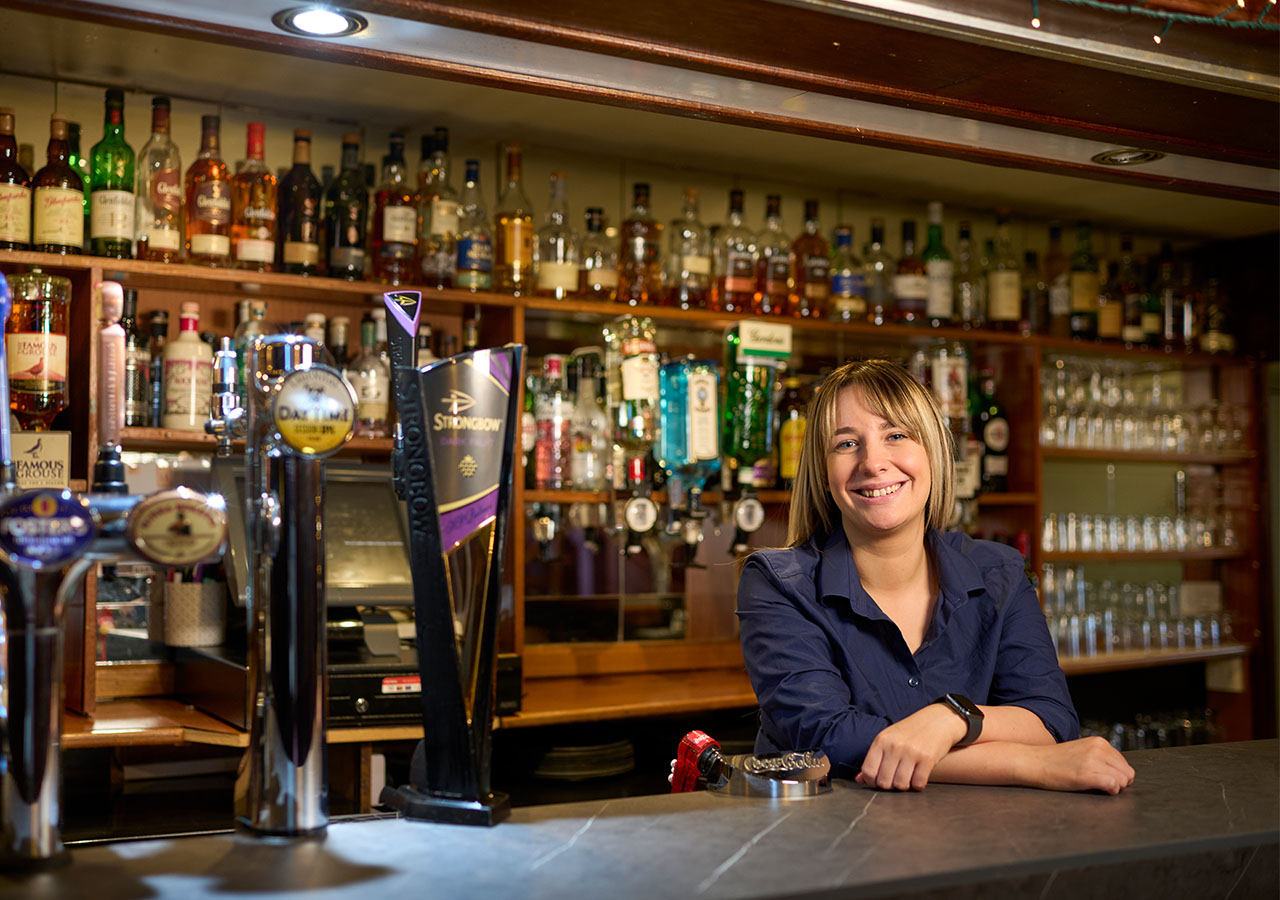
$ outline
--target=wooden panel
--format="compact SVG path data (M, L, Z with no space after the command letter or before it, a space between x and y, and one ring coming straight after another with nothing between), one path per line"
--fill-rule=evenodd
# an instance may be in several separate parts
M1168 666L1203 661L1244 657L1249 654L1249 647L1243 644L1231 643L1214 647L1151 651L1123 651L1091 657L1067 658L1060 659L1060 665L1067 676L1092 674Z
M249 734L174 700L152 698L148 699L124 699L100 702L94 717L64 714L62 744L67 749L97 747L195 743L246 748Z
M526 692L534 679L576 676L591 676L629 672L660 672L676 670L712 669L742 665L741 647L736 640L716 642L635 642L588 644L543 644L526 646L523 661Z
M168 662L119 662L96 665L96 695L101 701L122 698L164 696L172 693L174 688L174 666Z

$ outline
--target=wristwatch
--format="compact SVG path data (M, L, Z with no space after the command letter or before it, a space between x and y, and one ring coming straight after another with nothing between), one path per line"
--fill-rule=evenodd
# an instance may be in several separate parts
M980 708L965 696L953 693L948 693L934 701L948 707L966 721L968 730L964 737L953 746L960 747L969 745L975 742L981 733L984 715Z

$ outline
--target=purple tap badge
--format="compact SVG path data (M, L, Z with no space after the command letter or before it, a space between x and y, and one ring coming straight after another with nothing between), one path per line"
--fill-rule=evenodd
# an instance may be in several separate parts
M382 294L384 302L388 310L407 335L412 339L417 333L421 309L422 293L417 291L395 291Z

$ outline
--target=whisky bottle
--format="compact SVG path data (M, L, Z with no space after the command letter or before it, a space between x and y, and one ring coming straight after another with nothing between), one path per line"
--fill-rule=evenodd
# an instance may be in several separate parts
M278 194L279 210L277 225L277 259L287 273L306 275L316 274L319 270L321 252L320 245L321 186L311 170L311 131L297 128L294 132L293 166L280 182Z
M1224 353L1229 354L1234 352L1236 344L1234 336L1228 331L1229 315L1228 297L1221 289L1218 278L1210 278L1205 283L1203 295L1203 324L1199 340L1200 350L1211 354Z
M348 338L350 321L348 316L335 316L328 320L328 347L334 358L336 366L340 368L345 367L349 360Z
M238 164L236 173L230 178L232 206L231 237L235 267L243 269L264 272L273 271L276 252L277 181L266 165L264 159L264 124L251 121L247 127L247 144L246 159Z
M686 187L683 192L684 203L681 217L672 221L670 225L666 258L666 291L663 304L682 309L706 309L710 292L711 270L711 245L710 232L699 216L699 190Z
M997 235L995 251L987 275L987 319L990 327L997 330L1014 331L1019 329L1024 318L1022 306L1022 274L1011 243L1008 217L1002 214L997 217Z
M460 203L456 246L455 287L476 292L488 291L491 287L494 258L493 244L479 183L479 160L467 159L465 165L464 187Z
M822 237L818 215L818 200L806 200L804 230L792 246L794 261L794 285L789 304L789 314L796 318L821 318L825 317L829 291L830 249L828 242Z
M659 303L662 292L662 272L660 259L661 225L652 218L649 211L650 187L648 183L634 183L633 188L633 204L629 217L622 223L620 234L617 300L630 306Z
M178 261L183 251L183 176L180 155L170 135L170 100L166 97L155 97L152 101L152 121L150 138L139 152L136 163L135 219L136 235L136 255L138 259L165 262Z
M231 227L232 211L231 188L227 168L220 155L220 117L202 116L202 136L200 152L186 173L185 182L185 214L186 246L189 261L216 267L229 265L231 257Z
M831 267L831 300L829 317L835 321L860 322L867 320L867 295L864 265L853 253L853 226L841 225L835 228L835 249Z
M1143 316L1145 301L1145 292L1143 279L1133 258L1133 242L1131 237L1126 235L1121 238L1121 256L1114 291L1115 296L1120 298L1122 320L1120 338L1127 346L1139 346L1144 343ZM1099 330L1102 331L1101 312Z
M535 293L540 296L562 299L569 297L578 287L579 249L577 236L568 223L565 172L551 172L548 211L544 226L538 231L534 249Z
M577 297L603 301L613 301L616 297L618 282L618 254L617 243L609 238L605 232L603 210L598 207L589 207L586 211L586 231L580 252L581 259L578 272L578 284Z
M621 450L628 463L628 471L635 482L634 460L643 460L654 443L659 404L658 354L655 342L656 328L651 318L624 314L603 327L605 345L606 396L611 423L610 428L612 440Z
M32 236L32 249L36 251L69 255L82 253L85 239L84 192L85 185L80 176L68 163L69 147L67 139L67 121L55 113L50 119L50 139L48 145L46 165L37 172L33 179Z
M24 250L30 248L31 236L31 176L20 164L17 157L18 148L14 137L15 117L12 108L2 107L0 111L0 250Z
M512 141L502 144L502 152L505 159L506 183L498 202L494 230L494 290L515 295L529 295L533 285L532 275L534 232L532 205L523 189L521 144Z
M380 336L385 344L385 311L381 309L371 310L370 318L361 323L361 352L348 368L347 377L357 395L357 419L355 433L358 437L384 438L390 435L388 419L390 394L390 370L377 351ZM382 328L382 334L377 333L379 323Z
M76 122L67 122L67 138L69 151L67 159L68 164L80 175L83 186L83 253L90 253L90 194L91 174L88 157L81 152L81 125ZM36 170L31 170L34 180Z
M1047 333L1054 337L1066 338L1071 336L1071 303L1070 264L1061 247L1061 226L1051 225L1049 229L1049 246L1044 261L1048 308Z
M895 319L906 324L920 324L925 316L928 293L928 282L923 263L915 255L916 224L914 220L905 220L902 224L902 255L898 260L893 283L894 287Z
M751 308L754 315L786 315L795 281L795 262L792 247L792 240L783 229L781 213L781 197L776 194L768 194L766 198L765 228L758 234L758 256L755 292Z
M1180 282L1175 276L1175 262L1170 256L1162 254L1158 269L1158 278L1153 292L1160 306L1161 322L1161 333L1160 342L1169 350L1183 350L1183 318L1184 308Z
M1070 289L1070 331L1073 338L1093 340L1099 336L1099 298L1100 286L1098 262L1092 251L1091 224L1086 220L1081 220L1077 226L1076 250L1071 256L1069 281Z
M137 290L125 289L123 293L123 308L120 323L125 333L125 370L124 389L125 425L143 427L151 425L150 390L150 354L137 326Z
M12 275L8 278L12 299L12 310L5 324L5 346L11 410L23 430L47 431L56 416L67 407L68 331L72 284L69 278L45 274L39 267L29 273ZM81 207L77 205L73 209L77 224L81 225Z
M92 148L90 156L90 247L92 255L123 259L132 258L135 232L134 163L136 157L124 138L123 113L123 92L113 89L106 91L104 137Z
M148 329L150 338L148 346L149 356L149 425L160 428L163 423L164 368L163 363L163 351L168 342L169 316L168 311L158 310L150 314Z
M360 147L358 135L348 134L342 137L341 171L326 191L323 210L328 276L353 282L364 279L366 222L368 215L368 191L363 173L360 168Z
M1035 251L1025 251L1022 280L1022 302L1023 318L1021 330L1024 335L1036 333L1047 333L1049 318L1047 288L1044 276L1040 270L1038 257Z
M870 226L871 240L863 249L864 267L864 277L867 293L868 319L872 324L883 325L893 317L893 302L892 279L896 270L896 262L887 252L884 241L884 221L882 217L872 217Z
M418 266L424 284L440 289L453 287L456 261L456 237L458 230L458 195L450 183L448 147L449 133L447 128L436 127L432 136L424 135L422 139L423 158L419 170L418 213Z
M744 191L735 189L730 191L727 223L718 231L713 244L713 265L715 280L711 309L730 312L749 312L755 298L756 271L759 264L759 246L757 238L744 224Z
M181 304L179 337L166 344L163 350L164 390L164 411L161 426L168 429L203 431L208 415L211 392L212 372L212 349L199 336L199 305L189 301Z
M951 256L944 243L943 232L943 204L935 200L928 205L929 220L926 245L920 259L924 265L927 283L927 290L925 316L932 328L950 324L954 313L953 287L954 265Z
M404 154L404 134L398 132L390 134L389 155L384 160L380 184L375 193L370 242L370 249L373 259L373 278L395 286L412 280L417 234L417 211L408 185Z

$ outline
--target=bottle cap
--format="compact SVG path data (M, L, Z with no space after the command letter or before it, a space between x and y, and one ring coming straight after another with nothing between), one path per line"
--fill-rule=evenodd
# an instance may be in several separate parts
M928 207L929 219L929 223L940 225L943 223L943 204L939 201L934 201L929 203Z

